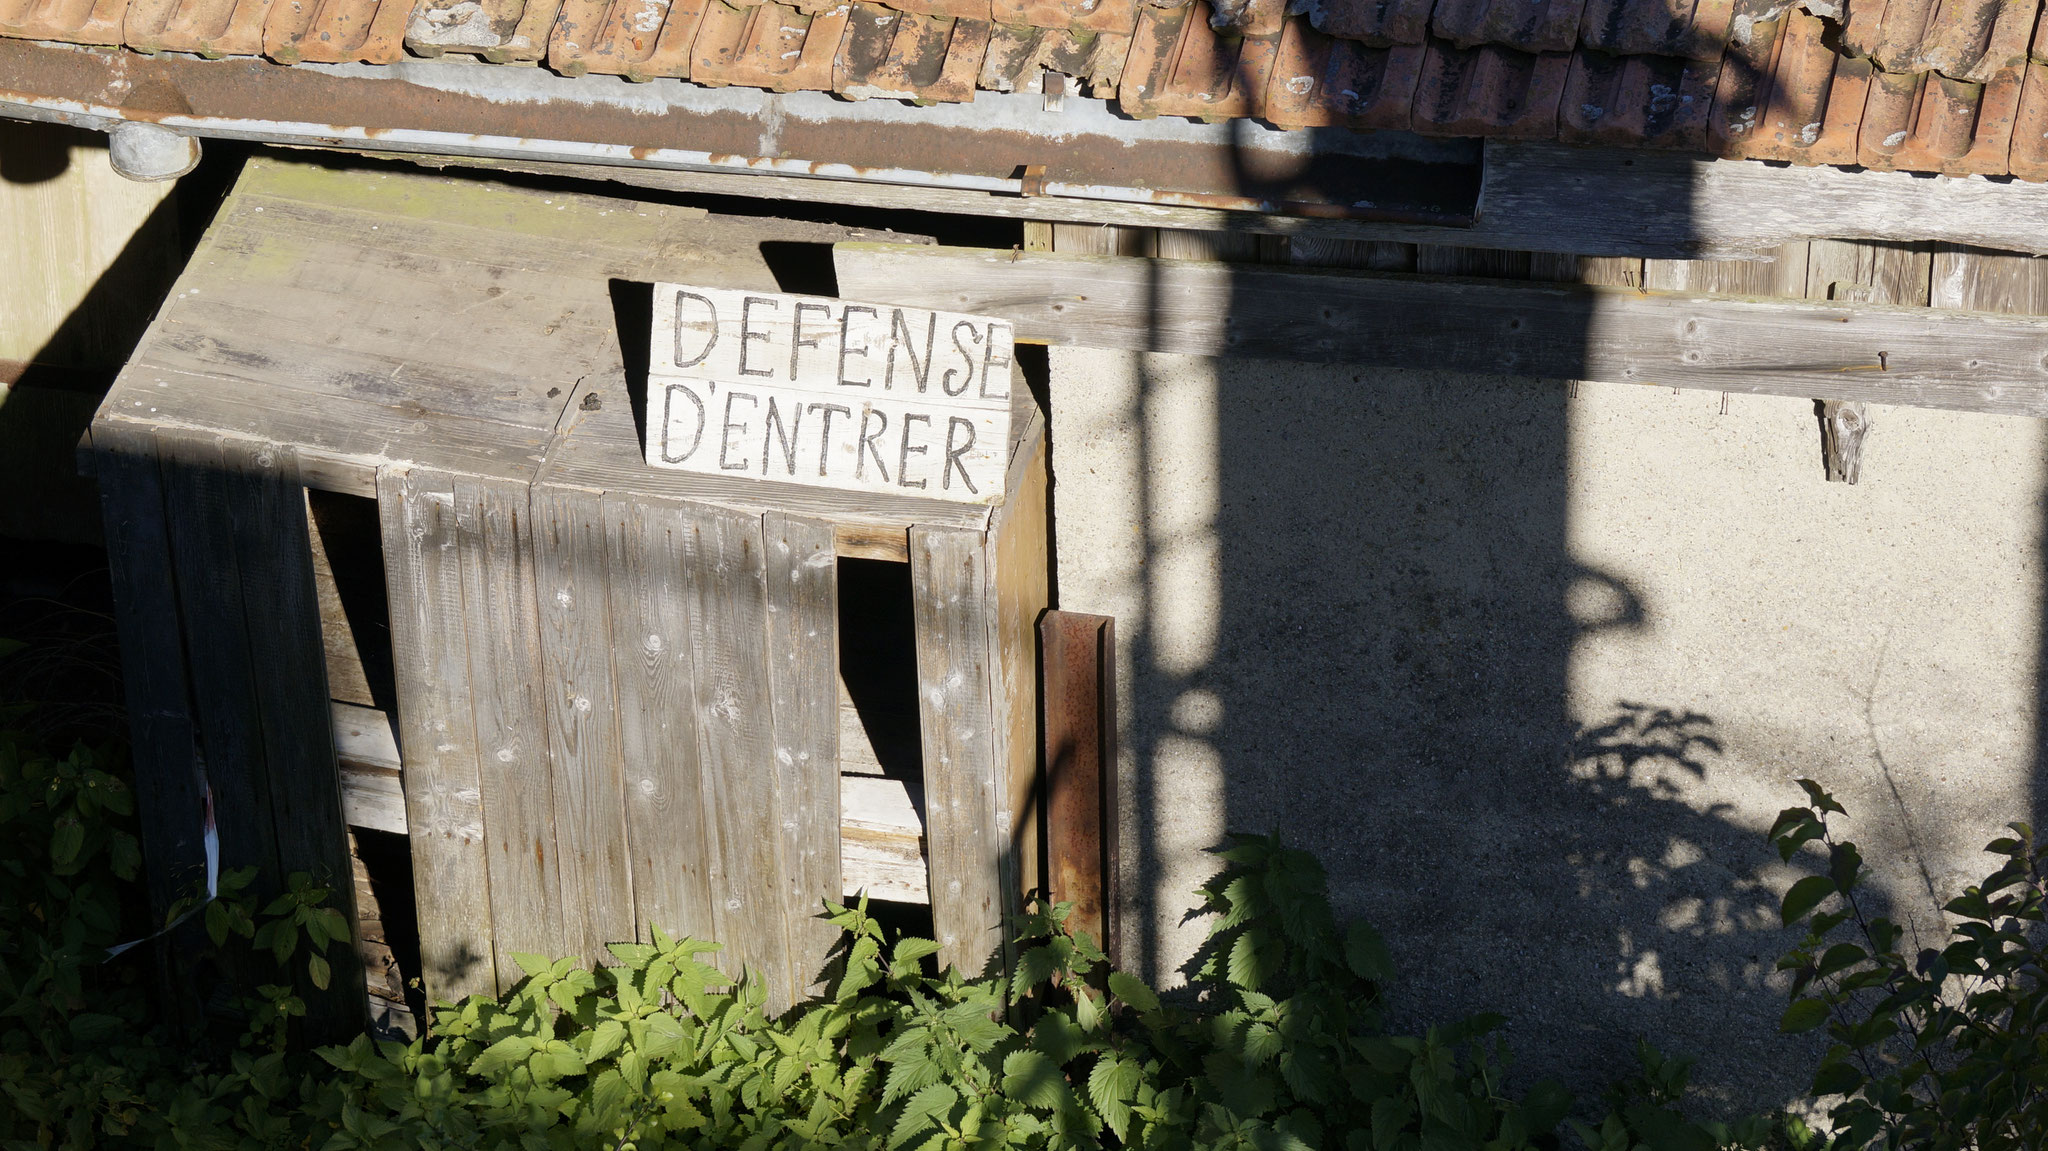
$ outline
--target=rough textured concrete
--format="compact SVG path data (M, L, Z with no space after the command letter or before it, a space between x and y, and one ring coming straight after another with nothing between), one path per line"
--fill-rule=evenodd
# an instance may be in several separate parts
M1478 1009L1505 1010L1523 1074L1560 1073L1584 1090L1627 1068L1635 1036L1703 1057L1698 1082L1725 1106L1775 1105L1805 1086L1816 1047L1778 1036L1777 897L1813 860L1780 865L1762 833L1808 774L1836 789L1854 817L1848 828L1875 863L1874 900L1928 930L1942 899L1985 868L1979 850L2008 819L2033 818L2043 436L2034 421L1875 407L1860 485L1825 483L1811 402L1709 393L1451 376L1060 350L1052 356L1054 506L1059 606L1118 617L1125 748L1124 892L1132 959L1169 981L1202 932L1180 918L1223 829L1278 830L1324 859L1341 909L1369 917L1389 936L1402 972L1396 1014L1417 1024Z

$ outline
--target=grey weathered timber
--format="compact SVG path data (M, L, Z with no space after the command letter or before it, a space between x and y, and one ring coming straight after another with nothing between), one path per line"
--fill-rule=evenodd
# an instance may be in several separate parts
M645 932L657 927L671 935L715 939L716 925L711 905L709 859L691 657L693 626L688 610L683 527L668 505L644 504L621 495L604 497L613 638L611 655L626 773L624 797L637 921Z
M233 501L230 508L251 675L255 687L280 875L304 874L329 891L328 904L356 923L351 858L341 806L340 773L333 741L318 600L314 585L304 489L298 481L295 453L289 445L254 446L229 442L222 445ZM364 1018L364 970L347 947L328 957L331 970L328 988L318 989L302 980L308 1034L319 1042L339 1041L359 1032Z
M122 647L122 678L130 731L138 826L152 921L161 922L176 900L204 889L205 863L203 836L205 782L197 764L178 606L155 439L147 431L103 425L91 435L118 634ZM180 1019L197 1019L198 1007L184 957L198 939L199 926L194 923L179 936L181 947L160 949L159 982L166 999Z
M1937 307L2025 315L2048 315L2048 259L1962 247L1942 246L1933 251L1931 273L1931 303Z
M670 514L683 534L688 578L688 611L695 626L690 637L705 808L711 850L710 885L718 939L727 946L717 959L728 974L738 976L743 968L765 988L769 1010L779 1012L795 1001L784 897L781 821L772 756L774 729L769 674L765 543L761 516L698 505L677 505Z
M1038 621L1049 602L1050 561L1046 446L1035 407L1020 434L1022 445L1011 460L1007 501L994 511L986 545L989 553L983 590L990 657L991 731L999 801L998 813L1005 913L1021 913L1027 893L1045 890L1041 838L1042 785L1039 748L1039 674ZM1011 961L1005 932L1005 963Z
M1865 438L1872 425L1863 403L1843 401L1821 401L1819 416L1822 425L1824 462L1828 481L1856 484L1860 476L1861 454Z
M573 951L589 962L604 962L606 943L634 941L637 933L624 801L626 771L619 740L612 680L611 630L607 600L605 522L597 493L537 484L531 491L541 657L545 686L542 704L548 727L555 791L556 847L564 909L564 930Z
M379 475L379 513L389 600L404 792L419 922L422 970L428 995L452 1001L473 993L494 994L497 987L488 884L489 864L470 690L467 615L459 553L459 528L452 477L419 469L387 469Z
M772 174L680 171L520 159L481 161L439 156L435 162L484 164L495 169L576 176L653 189L958 213L1085 225L1263 232L1321 239L1448 244L1468 247L1669 259L1752 255L1788 242L1823 238L1946 242L2048 254L2048 186L2025 182L1717 160L1660 151L1581 148L1536 141L1486 140L1478 219L1466 228L1304 218L1179 206L837 181Z
M553 777L544 711L531 518L526 484L498 479L457 475L453 481L454 511L463 584L470 698L487 854L493 949L500 987L508 987L524 976L513 957L522 952L559 956L581 945L564 934Z
M821 968L840 932L819 918L824 900L841 898L837 557L832 524L773 511L762 518L766 551L767 671L773 715L773 770L780 823L783 890L793 985L799 995L822 991Z
M249 658L250 638L243 609L230 484L219 438L159 431L157 437L166 490L166 511L195 705L199 711L203 769L214 796L222 868L257 867L257 895L266 900L282 888L257 688Z
M1807 296L1809 245L1803 242L1792 242L1775 247L1764 254L1765 258L1750 260L1645 260L1642 286L1651 290L1711 295L1799 297ZM1823 293L1818 298L1830 298Z
M917 527L910 538L928 858L932 878L930 895L940 962L971 977L979 975L1002 953L1011 868L1000 815L1006 800L1007 764L998 763L990 689L996 655L991 646L988 556L983 533Z
M1809 243L1805 295L1812 298L1846 300L1859 302L1927 306L1930 302L1930 280L1933 246L1828 240L1817 240Z
M1695 296L1584 286L1497 283L1219 264L850 244L835 249L841 291L848 296L998 315L1014 320L1020 337L1089 346L1618 382L1887 403L2007 414L2048 415L2048 322L2006 316L1850 303Z

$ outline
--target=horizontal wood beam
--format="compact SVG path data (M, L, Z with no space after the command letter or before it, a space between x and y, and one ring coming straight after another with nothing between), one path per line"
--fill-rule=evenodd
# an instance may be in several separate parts
M1906 405L2001 414L2048 416L2048 319L1830 301L1740 298L1580 286L1312 270L1257 265L852 243L834 247L839 290L846 298L1000 316L1014 322L1019 339L1092 347L1613 382Z

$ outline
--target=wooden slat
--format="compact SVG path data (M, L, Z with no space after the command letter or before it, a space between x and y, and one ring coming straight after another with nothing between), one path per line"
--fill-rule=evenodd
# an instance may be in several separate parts
M684 551L687 526L671 506L607 496L603 504L607 516L614 681L617 686L621 743L627 768L625 802L637 921L644 930L657 926L673 936L715 939L716 923L711 903L710 864L693 681L692 634Z
M1300 237L1290 239L1288 262L1300 266L1356 269L1393 272L1413 272L1417 270L1418 254L1417 245L1396 242Z
M553 776L544 711L532 526L526 485L513 481L457 476L452 487L465 608L471 717L486 838L493 952L500 987L507 987L524 977L513 956L521 951L559 957L582 945L564 933Z
M833 526L826 522L772 512L762 519L766 550L767 668L773 717L773 770L781 832L782 884L793 985L798 995L822 993L821 969L840 932L821 919L822 901L842 895L840 827L839 748L840 723L837 564Z
M2048 315L2048 258L1944 245L1933 250L1931 272L1931 302L1935 307L2023 315Z
M991 556L985 572L984 602L988 605L993 751L1001 802L996 821L1003 835L1004 910L1011 915L1022 913L1026 893L1046 890L1041 849L1043 786L1040 770L1037 625L1049 601L1050 570L1046 451L1042 418L1032 411L1023 445L1012 461L1008 500L994 512L988 540Z
M2038 320L1937 310L1799 300L1759 301L1593 287L1476 283L1415 277L1125 259L851 244L836 248L840 290L850 296L1012 318L1021 336L1077 345L1666 385L1726 391L1857 400L2006 414L2048 415L2048 325Z
M460 532L451 477L427 471L387 469L379 474L379 510L391 620L394 673L398 696L398 725L424 980L429 996L454 1001L471 994L494 995L497 989L488 884L488 856L470 689L467 614L458 549Z
M841 809L841 890L848 897L864 893L874 898L914 903L929 903L929 878L923 845L923 825L917 809L917 800L902 781L878 777L844 776L840 779Z
M1007 904L1006 829L999 824L1008 775L998 760L989 684L996 654L992 649L987 540L981 532L912 528L911 545L928 860L935 935L941 945L940 962L975 977L1000 956L1004 940L1002 917Z
M543 680L543 713L547 719L555 795L556 856L559 864L565 936L572 951L591 963L608 961L605 944L637 939L624 800L625 766L618 738L611 664L611 637L606 579L606 521L598 495L576 489L536 485L531 492Z
M280 872L286 876L303 873L328 890L328 904L355 923L350 855L342 809L340 774L333 742L318 599L314 583L304 490L298 480L295 451L288 445L258 447L228 443L223 454L235 500L232 510L242 606L250 643L248 652L257 701ZM321 990L300 978L308 1037L315 1042L336 1042L359 1033L364 1021L364 972L345 949L332 957L329 986Z
M191 718L179 610L155 439L147 433L124 428L98 428L91 434L117 629L122 648L122 678L130 731L137 815L151 919L160 923L178 898L203 890L205 861L203 839L204 783L194 757L194 722ZM195 923L160 952L159 985L175 1016L190 1022L199 1014L186 959L200 937Z
M1045 613L1041 623L1043 662L1048 894L1052 900L1073 904L1069 927L1088 932L1113 958L1117 953L1115 924L1116 762L1116 717L1114 711L1114 621L1111 617L1056 611Z
M1651 290L1741 296L1803 297L1807 296L1808 244L1792 242L1772 250L1764 260L1646 260L1644 267L1644 285Z
M1933 254L1929 246L1826 240L1809 244L1805 295L1817 299L1855 300L1859 302L1926 306L1930 301L1930 273Z
M348 825L403 835L407 831L402 780L402 766L395 733L386 711L335 701L331 705L333 738L341 773L343 816Z
M219 438L158 433L173 557L207 778L213 793L223 869L257 867L256 895L266 901L282 888L257 692L249 657L250 637L244 612L231 506L233 495Z
M727 946L718 961L730 975L744 969L763 983L771 1011L782 1011L795 1001L782 894L781 815L775 790L776 774L766 757L774 737L769 675L765 550L761 517L718 508L689 505L675 513L684 525L695 698L699 721L701 770L712 849L711 889L718 940Z

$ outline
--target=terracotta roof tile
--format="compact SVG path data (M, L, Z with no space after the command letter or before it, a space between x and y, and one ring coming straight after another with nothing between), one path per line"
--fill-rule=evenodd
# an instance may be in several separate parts
M1705 148L1708 119L1720 67L1719 62L1703 62L1659 56L1615 56L1594 52L1575 53L1559 110L1559 138L1569 143L1614 146L1632 145L1697 151Z
M1435 0L1298 0L1297 9L1306 13L1314 28L1331 36L1354 40L1375 47L1422 44L1426 39L1429 19Z
M1566 52L1576 47L1578 27L1587 0L1437 0L1430 26L1435 35L1463 48L1486 44L1511 45L1527 51Z
M0 0L0 35L208 55L264 55L281 62L381 62L460 51L499 63L539 62L570 76L602 72L640 81L670 76L700 84L836 92L850 99L970 102L976 90L1042 91L1047 74L1075 78L1134 117L1261 118L1286 128L1404 129L1438 135L1552 138L1583 145L1667 148L1780 161L2048 179L2048 11L2042 0L1191 0L831 0Z
M1570 55L1522 53L1489 45L1463 50L1440 40L1430 42L1417 87L1411 127L1418 132L1437 135L1542 138L1556 136L1559 105L1570 66Z

